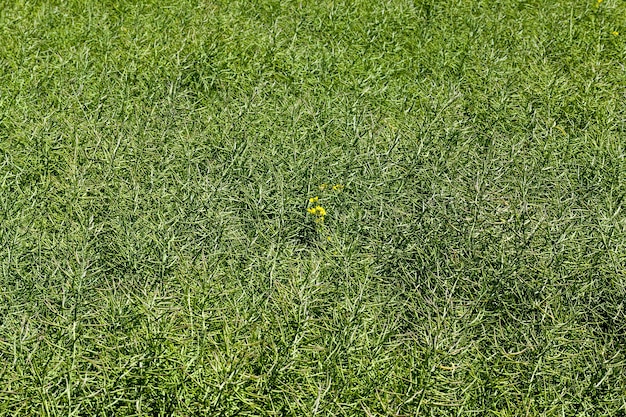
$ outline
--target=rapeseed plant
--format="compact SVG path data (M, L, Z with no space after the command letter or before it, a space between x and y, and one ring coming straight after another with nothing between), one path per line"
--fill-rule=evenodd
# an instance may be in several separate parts
M308 213L314 216L315 218L315 222L318 223L323 223L325 217L327 213L325 209L325 208L320 205L315 206L307 208Z
M308 203L307 212L312 216L317 224L323 224L326 216L327 212L326 208L321 205L320 200L320 196L315 196L308 198ZM331 185L327 183L323 183L318 186L319 190L323 192L329 189L335 192L339 192L343 190L344 186L343 184L337 184Z

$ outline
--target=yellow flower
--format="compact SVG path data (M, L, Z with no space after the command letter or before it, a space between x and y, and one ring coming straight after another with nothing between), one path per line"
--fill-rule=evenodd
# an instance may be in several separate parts
M617 36L619 35L619 32L618 31L614 31L610 33L612 33L612 35Z
M323 223L325 217L327 213L325 209L322 206L318 205L314 207L307 208L307 212L312 215L316 217L315 221L317 222L315 223Z
M316 216L322 217L326 215L326 211L323 207L318 205L318 206L311 208L308 209L309 213Z
M324 191L328 186L328 184L327 183L323 183L318 186L318 187L320 191Z
M318 202L319 198L320 197L316 196L311 198L310 197L309 202L310 204L314 204L314 203Z
M334 191L340 191L345 187L341 184L337 184L332 187L333 192Z

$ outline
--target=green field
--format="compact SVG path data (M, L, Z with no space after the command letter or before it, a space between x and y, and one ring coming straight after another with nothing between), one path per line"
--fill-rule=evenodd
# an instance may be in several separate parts
M0 416L626 416L626 26L626 0L501 1L163 0L5 0L0 2Z

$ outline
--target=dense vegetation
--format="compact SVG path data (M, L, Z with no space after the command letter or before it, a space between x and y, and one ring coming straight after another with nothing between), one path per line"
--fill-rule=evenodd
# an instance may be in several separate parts
M0 416L164 416L241 415L626 416L626 105L626 4L624 0L544 1L403 0L375 1L288 0L42 1L10 0L0 6L0 361Z

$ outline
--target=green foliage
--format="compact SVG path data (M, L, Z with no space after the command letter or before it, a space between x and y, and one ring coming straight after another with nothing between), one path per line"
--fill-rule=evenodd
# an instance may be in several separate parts
M623 207L626 190L626 93L626 4L622 1L343 1L11 1L0 8L0 361L0 416L402 415L585 416L626 416L626 220ZM343 184L341 192L320 191L320 184ZM306 212L317 194L325 211Z

